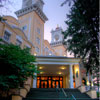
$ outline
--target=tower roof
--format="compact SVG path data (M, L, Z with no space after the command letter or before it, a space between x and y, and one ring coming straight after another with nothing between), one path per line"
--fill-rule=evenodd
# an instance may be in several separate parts
M52 28L51 33L52 33L56 32L60 30L62 31L62 28L57 25L57 26L54 31Z
M34 4L30 6L19 10L14 13L18 16L16 17L18 17L22 16L33 11L35 11L40 17L44 22L48 20L48 19L41 9L36 5Z

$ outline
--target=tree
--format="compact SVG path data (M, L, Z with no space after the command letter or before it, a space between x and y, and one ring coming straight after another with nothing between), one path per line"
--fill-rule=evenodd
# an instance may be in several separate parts
M12 8L13 10L15 6L14 6L17 2L18 1L10 0L0 0L0 16L6 15L7 13L11 13L12 12Z
M67 45L68 48L67 49L75 54L75 57L79 57L83 59L84 64L87 69L87 71L89 71L93 69L94 68L99 69L99 0L72 0L73 2L73 6L72 4L71 10L69 15L67 15L68 20L66 22L67 26L68 24L68 28L64 33L63 31L64 37L64 44Z
M5 92L9 91L11 89L20 88L18 87L23 87L24 83L27 79L27 78L32 76L33 77L34 77L33 73L36 72L35 66L32 64L30 63L35 62L35 57L31 55L28 48L24 48L23 50L18 46L16 46L12 44L0 44L0 67L1 65L0 72L0 91Z

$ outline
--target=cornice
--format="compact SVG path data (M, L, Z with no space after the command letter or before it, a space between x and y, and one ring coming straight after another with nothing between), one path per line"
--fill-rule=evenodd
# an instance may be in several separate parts
M61 41L56 42L51 43L49 44L53 47L63 45L63 42Z
M51 64L52 61L52 64L59 64L57 63L62 64L77 64L81 62L81 59L79 58L72 58L60 56L50 56L52 57L48 56L38 56L37 55L36 60L39 64L43 64L41 63L46 64Z
M44 22L48 20L48 19L41 9L36 5L31 5L31 6L21 9L15 12L15 13L17 16L18 17L22 16L33 11L35 11Z

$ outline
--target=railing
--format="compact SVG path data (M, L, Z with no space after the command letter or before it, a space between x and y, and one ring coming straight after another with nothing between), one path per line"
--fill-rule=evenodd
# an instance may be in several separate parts
M62 91L65 96L66 98L67 96L67 95L63 88L62 87Z
M74 95L71 94L73 99L76 100L76 97L75 99Z
M76 100L76 99L73 94L67 94L64 90L63 88L61 89L65 97L65 100L71 99L69 100Z

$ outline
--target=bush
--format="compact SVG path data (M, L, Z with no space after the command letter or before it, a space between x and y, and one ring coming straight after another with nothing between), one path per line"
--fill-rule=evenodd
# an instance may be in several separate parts
M3 91L9 91L10 89L19 88L17 87L22 87L25 80L27 80L27 78L31 76L34 77L33 74L35 72L36 72L35 66L32 64L30 63L35 61L35 57L31 55L28 48L24 48L23 50L18 46L16 46L12 44L0 44L0 68L1 66L0 71L0 90Z
M97 96L99 99L100 95L100 92L97 92Z

